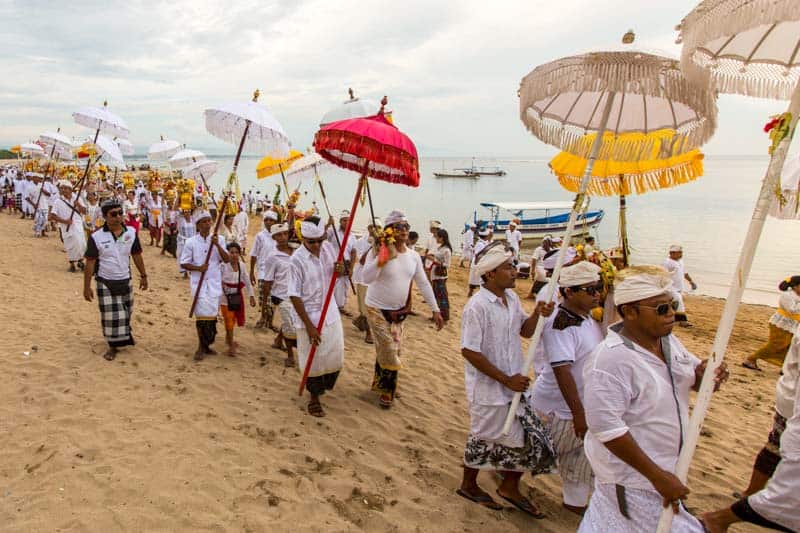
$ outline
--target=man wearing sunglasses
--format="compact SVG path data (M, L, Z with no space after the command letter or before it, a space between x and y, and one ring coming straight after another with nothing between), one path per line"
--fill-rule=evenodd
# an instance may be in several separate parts
M558 281L561 300L552 319L548 319L543 329L541 340L535 353L534 362L537 377L533 389L533 404L536 411L547 424L558 456L558 467L562 482L563 505L567 510L582 515L589 501L593 480L592 471L584 452L583 442L587 429L583 400L583 370L587 358L602 341L604 336L599 323L590 316L591 310L600 304L600 267L588 261L581 261L573 265L562 268Z
M584 402L588 431L585 441L585 450L595 476L595 489L578 531L583 533L612 531L619 532L655 531L663 508L671 504L676 512L672 531L703 532L701 523L686 511L681 502L689 493L689 489L675 476L674 470L688 424L689 391L698 389L707 365L689 352L672 333L677 305L669 273L659 266L637 266L617 272L614 288L614 302L623 321L610 327L606 338L586 362L584 373ZM717 387L729 376L724 362L716 371L715 382Z

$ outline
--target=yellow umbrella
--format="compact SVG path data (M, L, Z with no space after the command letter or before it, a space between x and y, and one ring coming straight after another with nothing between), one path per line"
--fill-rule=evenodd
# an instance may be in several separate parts
M634 193L639 194L672 187L690 182L703 175L703 154L697 149L669 158L658 158L662 140L672 138L675 133L671 130L661 130L648 134L634 133L617 135L617 141L628 141L632 144L650 144L649 156L639 161L618 161L607 158L598 158L593 167L590 181L586 193L591 196L607 196L618 195L620 199L620 235L622 243L623 262L627 265L629 252L627 237L625 212L626 206L625 196ZM578 192L582 178L587 164L587 160L567 152L561 152L552 159L549 165L562 187L571 192ZM591 146L596 135L590 134L582 138L579 142ZM610 137L614 136L610 133L606 133Z
M20 154L21 152L21 146L19 145L15 145L10 148L9 151L15 154Z
M256 168L256 174L259 179L263 179L282 172L290 167L292 163L303 156L302 152L295 150L290 150L289 156L284 159L276 159L268 156L262 159L258 164Z

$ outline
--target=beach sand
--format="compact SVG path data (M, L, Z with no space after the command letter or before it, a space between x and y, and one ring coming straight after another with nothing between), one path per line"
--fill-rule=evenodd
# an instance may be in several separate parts
M466 297L466 271L453 267L450 283L452 321L438 334L426 319L428 310L415 290L415 308L421 314L406 321L405 367L400 376L401 396L389 412L379 409L370 388L375 352L345 318L346 366L333 393L323 397L328 416L318 421L305 413L306 398L297 397L298 370L283 367L283 354L269 347L275 334L253 330L255 310L248 308L248 326L235 332L241 347L238 358L217 355L197 364L190 358L196 346L195 325L187 316L190 304L188 282L179 277L175 259L160 256L143 235L150 290L136 290L133 321L136 346L123 349L115 362L106 362L96 302L88 303L82 297L82 274L70 274L58 235L33 240L32 222L0 213L0 267L3 381L0 385L0 531L515 531L520 530L575 531L579 518L560 508L560 482L557 474L523 479L547 518L537 522L516 511L491 512L456 496L468 423L459 340L459 319ZM746 305L741 309L729 352L732 375L726 387L715 396L690 474L690 509L703 512L732 503L731 492L746 487L752 463L771 427L774 387L780 369L761 363L766 372L754 373L738 366L744 356L765 340L770 307ZM696 355L706 358L723 301L704 297L688 297L687 306L695 327L676 332ZM496 481L482 473L478 481L493 495ZM221 323L216 349L225 349ZM527 279L517 286L522 295L530 288ZM251 235L260 228L253 217ZM754 531L748 525L730 531ZM348 307L356 309L352 295Z

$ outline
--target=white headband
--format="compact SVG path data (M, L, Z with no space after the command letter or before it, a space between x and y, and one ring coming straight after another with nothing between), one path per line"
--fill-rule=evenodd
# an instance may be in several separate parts
M478 261L476 265L476 272L481 276L494 270L507 261L512 258L513 254L505 251L504 247L500 246L495 246L487 251Z
M597 265L588 261L581 261L573 265L562 268L559 277L559 287L574 287L591 283L595 283L599 282L601 268Z
M300 226L300 231L303 238L317 239L322 237L325 233L325 226L324 221L320 220L319 224L315 224L309 221L303 220Z
M663 268L651 266L640 272L627 269L620 272L614 284L614 302L617 306L650 298L673 292L673 286L669 275ZM642 267L632 267L637 269ZM627 275L625 270L629 271Z

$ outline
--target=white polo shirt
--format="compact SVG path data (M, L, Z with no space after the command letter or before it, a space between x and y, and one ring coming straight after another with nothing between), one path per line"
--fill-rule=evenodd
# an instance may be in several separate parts
M113 280L131 279L130 262L130 256L143 253L137 234L132 227L125 227L125 231L117 239L105 224L101 229L91 234L87 246L85 257L97 259L97 276L104 279Z

